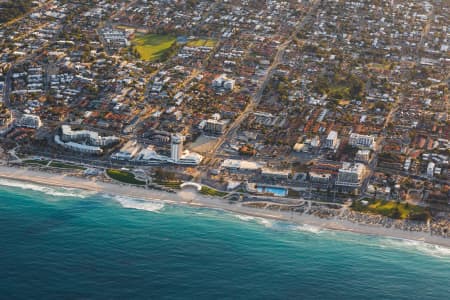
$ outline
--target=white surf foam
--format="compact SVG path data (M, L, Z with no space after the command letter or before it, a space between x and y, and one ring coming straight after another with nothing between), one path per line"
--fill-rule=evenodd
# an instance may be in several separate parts
M450 259L450 248L438 245L426 243L426 242L405 239L383 238L382 237L381 246L393 248L400 248L408 250L413 250L413 251L440 258L445 258Z
M391 237L387 236L369 235L359 233L332 231L330 229L329 234L333 236L337 240L348 243L354 243L369 246L374 248L389 249L394 249L402 251L430 256L450 261L450 248L445 246L431 244L424 241L407 239Z
M252 216L244 215L236 214L232 214L235 216L239 219L243 221L254 221L256 218Z
M318 234L323 232L323 229L319 227L306 224L301 224L303 225L294 226L294 230L305 232L314 233L314 234Z
M270 228L276 230L287 230L307 232L317 234L323 232L323 229L319 227L306 224L299 225L295 224L292 224L288 222L275 220L269 218L257 217L246 215L237 214L233 214L234 216L243 221L250 222L255 222L267 228Z
M278 223L274 220L269 219L258 217L257 216L256 221L267 228L277 229L275 227L275 225Z
M164 203L155 201L143 200L138 199L129 197L121 196L114 196L113 199L119 203L122 207L132 209L143 210L153 212L158 212L162 209L164 208Z
M245 215L233 213L232 215L236 217L240 220L247 222L255 222L266 227L267 228L273 228L275 224L276 221L274 220L269 219L261 217L256 217L248 215Z
M0 178L0 185L3 186L18 188L25 190L31 190L44 193L48 195L59 197L66 197L85 198L96 193L73 188L55 187L48 186L31 183Z

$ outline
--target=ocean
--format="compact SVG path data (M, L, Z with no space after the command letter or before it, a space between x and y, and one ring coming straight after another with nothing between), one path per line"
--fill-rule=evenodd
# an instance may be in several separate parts
M0 179L0 299L285 299L448 299L450 292L450 249L418 242L324 230L310 226L234 214L218 210L173 205L115 196L101 195L78 190L48 187Z

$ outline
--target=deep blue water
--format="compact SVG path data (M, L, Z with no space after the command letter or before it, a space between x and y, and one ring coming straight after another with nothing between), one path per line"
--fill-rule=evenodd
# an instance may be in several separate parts
M24 189L16 187L0 187L0 299L258 299L448 299L450 292L450 249L414 242L321 230L308 226L299 226L287 223L235 215L220 211L142 202L131 199L87 194L77 191L26 185Z

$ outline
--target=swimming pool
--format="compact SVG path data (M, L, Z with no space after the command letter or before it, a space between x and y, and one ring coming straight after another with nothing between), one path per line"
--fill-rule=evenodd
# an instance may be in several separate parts
M257 186L257 188L256 188L259 193L270 193L276 196L281 197L285 197L287 194L287 189L283 188L274 187L262 186Z

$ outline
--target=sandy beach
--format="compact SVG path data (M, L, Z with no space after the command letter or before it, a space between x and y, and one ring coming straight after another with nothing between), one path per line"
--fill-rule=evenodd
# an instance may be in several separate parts
M189 189L180 191L176 193L170 193L162 191L137 187L116 183L109 183L92 179L79 178L55 173L50 173L22 168L0 166L0 178L17 181L24 181L43 185L59 187L80 189L103 194L128 197L145 200L163 202L171 204L177 204L211 208L224 210L243 215L287 221L302 225L305 224L325 229L353 232L355 233L384 236L395 238L419 241L442 246L450 248L450 239L439 236L432 235L428 232L419 232L409 231L393 228L386 228L381 226L361 224L335 218L329 219L324 219L311 215L294 213L287 211L278 211L247 207L242 205L242 203L233 203L219 198L202 196L195 191Z

